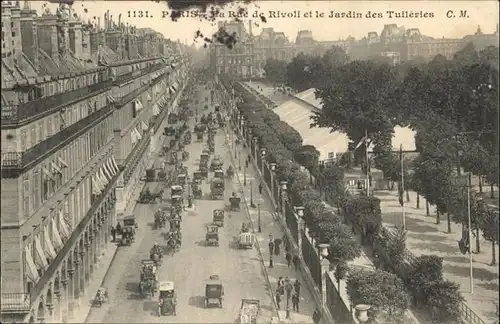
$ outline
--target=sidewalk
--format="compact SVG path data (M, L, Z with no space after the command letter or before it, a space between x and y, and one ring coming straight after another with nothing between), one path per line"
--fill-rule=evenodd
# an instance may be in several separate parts
M280 256L273 255L273 268L269 268L269 263L270 255L268 245L270 233L275 238L282 238L284 235L281 226L274 218L274 207L269 199L264 199L258 193L258 185L260 181L256 171L253 165L249 165L246 176L247 185L243 187L243 179L244 175L243 171L238 171L237 176L241 184L242 192L242 196L244 196L257 238L258 242L258 246L266 267L267 274L271 288L272 295L275 296L278 278L282 276L284 280L287 276L293 283L297 278L301 283L299 308L300 312L293 312L290 300L290 319L286 321L286 296L283 296L278 312L280 321L294 323L313 323L312 319L312 315L316 307L314 300L300 272L294 269L293 264L289 268L285 259L285 250L283 245L280 246ZM253 187L253 202L257 207L260 201L260 215L262 232L258 233L258 220L259 208L250 208L251 184ZM240 152L244 152L243 148L239 145ZM242 156L247 156L249 152L245 152Z
M405 217L407 233L406 246L416 257L425 254L433 254L443 258L443 277L460 285L460 289L465 299L465 304L469 307L483 320L487 323L499 320L496 314L496 306L499 300L498 294L499 286L499 266L491 266L492 252L492 244L484 239L480 232L479 241L481 250L479 254L476 253L476 237L472 239L471 245L473 253L473 273L474 293L470 294L469 263L469 255L460 254L457 243L461 239L462 231L461 225L451 223L451 233L447 233L447 216L441 216L440 224L436 224L436 213L434 205L430 207L430 216L426 216L426 199L420 196L420 208L416 209L416 193L410 190L410 202L405 203ZM392 191L375 191L374 195L381 200L382 219L386 228L393 229L397 226L402 226L402 209L398 201L397 190ZM495 248L496 260L499 261L499 250Z
M102 285L102 283L115 256L118 249L118 244L111 241L111 235L107 250L102 253L96 266L91 279L85 290L85 294L81 296L78 309L74 310L74 315L72 319L68 320L69 323L85 323L87 317L92 307L92 303L97 291ZM134 190L132 196L134 202L137 199L145 182L141 182ZM132 214L136 204L128 204L125 215Z

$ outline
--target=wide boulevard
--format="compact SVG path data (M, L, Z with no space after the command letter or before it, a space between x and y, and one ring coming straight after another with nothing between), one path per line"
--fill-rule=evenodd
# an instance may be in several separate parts
M267 285L261 269L261 263L256 249L240 250L235 242L235 238L247 216L244 208L239 212L230 212L226 210L225 225L220 230L220 243L218 247L205 245L205 226L212 223L212 213L214 209L226 209L232 192L241 192L237 181L226 180L224 200L211 200L209 196L210 188L209 182L214 174L209 171L209 178L202 183L203 199L194 201L194 208L185 210L181 224L182 234L182 248L172 255L165 253L163 263L158 269L159 281L174 281L177 295L177 316L157 316L157 296L145 300L139 296L140 261L149 258L149 251L155 242L162 246L166 244L163 235L168 229L155 230L153 226L153 215L162 204L138 204L134 212L139 224L136 240L130 247L120 247L102 285L109 289L109 303L99 308L93 308L87 318L88 323L108 322L121 323L227 323L234 322L238 316L242 298L259 298L262 305L259 322L270 322L272 309L266 305L272 304ZM205 281L213 274L219 275L224 285L224 307L204 309ZM190 159L184 163L188 168L190 176L198 169L199 156L206 144L206 136L203 142L197 142L193 133L193 142L185 148L190 152ZM221 128L215 137L215 155L219 155L224 162L224 171L231 161L229 148L225 141L225 135ZM214 109L204 110L205 98L209 96L209 90L199 87L193 100L198 99L197 109L200 115ZM158 183L148 184L153 192L164 186ZM166 188L165 197L170 197L170 188ZM190 120L191 131L195 122Z

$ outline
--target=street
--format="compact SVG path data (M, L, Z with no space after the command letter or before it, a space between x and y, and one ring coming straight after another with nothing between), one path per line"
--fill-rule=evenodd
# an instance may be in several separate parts
M226 180L225 196L223 200L213 200L209 199L210 183L213 175L210 171L208 180L202 183L203 199L194 201L194 209L184 211L181 225L182 233L182 246L178 252L172 255L165 254L163 263L158 269L159 281L173 281L176 287L177 299L177 316L157 316L157 295L150 299L142 299L139 295L140 261L149 258L149 250L156 242L166 250L163 235L169 229L153 230L153 215L161 204L137 205L134 212L139 224L136 240L130 247L120 247L103 284L109 291L109 304L104 304L102 308L92 308L86 322L169 323L233 323L238 316L242 298L253 298L260 299L261 307L259 322L269 321L273 313L272 301L261 268L261 262L256 249L240 250L235 242L235 238L247 216L243 207L240 212L225 212L225 226L219 229L220 243L218 247L205 246L205 226L212 223L212 213L214 209L225 209L232 192L240 192L238 180ZM219 275L223 282L225 291L223 308L204 309L205 281L213 274ZM191 158L184 164L188 167L190 177L198 168L198 159L205 145L206 137L203 142L196 142L194 133L192 145L186 146ZM215 155L220 155L223 161L225 171L230 161L229 148L225 146L225 134L220 129L215 137ZM198 111L203 114L209 111L203 110L204 100L210 91L204 90L197 93L199 104ZM161 187L159 183L148 184L153 193ZM166 187L166 193L169 198L170 189Z

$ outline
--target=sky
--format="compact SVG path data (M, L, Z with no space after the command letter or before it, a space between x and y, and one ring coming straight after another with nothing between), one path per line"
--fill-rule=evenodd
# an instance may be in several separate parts
M419 28L422 34L437 38L458 38L475 33L479 24L483 33L493 33L499 20L499 1L305 1L295 0L293 1L256 1L248 5L242 3L230 5L223 9L224 16L216 19L220 21L232 20L228 15L238 13L238 7L246 7L249 17L242 17L248 29L248 21L252 19L252 31L254 35L260 33L262 28L271 27L286 34L290 41L294 41L298 30L311 30L315 40L322 41L344 39L350 36L360 39L372 31L381 32L385 24L393 24L402 25L406 28ZM123 21L135 25L139 28L149 27L161 33L168 38L192 45L195 33L198 29L206 36L211 35L217 30L216 23L199 18L183 17L176 22L171 21L166 3L156 3L148 0L136 1L122 1L118 0L96 1L75 1L73 8L85 20L100 16L102 25L104 13L108 8L116 22L120 13ZM362 17L329 17L332 11L338 14L356 13ZM31 6L41 14L44 1L31 1ZM418 17L391 17L390 11L418 15ZM54 14L57 4L48 4ZM265 23L259 17L262 13L267 18ZM198 41L198 46L202 45L203 41ZM167 17L162 18L165 10ZM89 13L83 12L85 7ZM143 17L139 18L141 10ZM294 17L285 17L290 14Z

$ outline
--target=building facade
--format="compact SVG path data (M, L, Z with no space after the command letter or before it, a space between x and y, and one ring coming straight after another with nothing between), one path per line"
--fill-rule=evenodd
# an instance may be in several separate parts
M2 322L69 322L79 304L89 302L81 299L100 257L109 244L111 227L122 217L132 191L137 185L153 149L152 145L160 140L166 114L173 110L188 78L189 60L180 56L175 48L169 50L169 57L162 56L156 44L142 57L129 40L143 41L142 36L119 24L109 31L109 20L104 28L72 20L71 8L62 3L56 15L47 10L39 17L26 5L21 9L18 2L2 2L2 25L2 46L11 54L2 57L1 182L2 187L1 244L2 253L1 274L1 310ZM167 42L156 35L155 44Z

